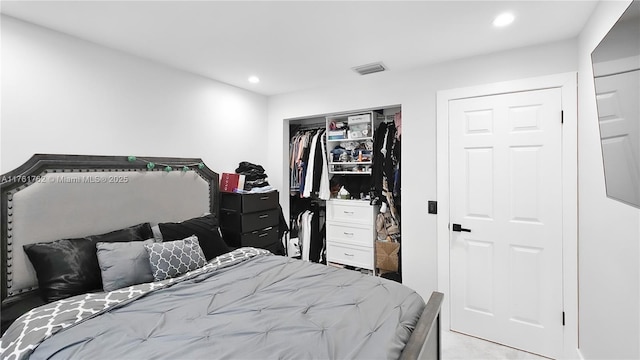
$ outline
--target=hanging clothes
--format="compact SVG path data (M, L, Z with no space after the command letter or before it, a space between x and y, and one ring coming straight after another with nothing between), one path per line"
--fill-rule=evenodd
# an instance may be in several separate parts
M328 168L327 153L325 146L325 141L321 141L320 144L322 163L322 170L321 170L319 186L318 191L318 197L323 200L328 200L331 194L329 180ZM322 136L326 136L324 133Z
M394 117L394 121L381 123L374 135L374 155L372 167L372 183L373 194L372 203L382 204L380 212L378 216L378 222L384 224L384 238L389 241L400 242L400 234L399 230L400 216L399 206L400 200L400 139L396 126L401 124L401 116L398 112ZM378 235L383 235L380 231Z
M318 138L320 131L319 131L313 136L309 150L309 156L306 169L305 181L305 185L303 190L301 190L302 197L310 197L314 182L314 171L317 171L315 162L316 160L316 150Z
M300 175L294 180L298 180L300 196L304 198L315 197L324 200L328 200L331 195L331 191L329 187L329 166L327 160L327 155L324 141L325 129L320 129L312 133L306 133L306 139L301 140L309 146L303 147L303 151L296 153L299 158L297 167L300 171Z
M402 126L402 119L401 112L397 112L399 113L394 114L394 123L396 130L396 138L397 140L401 140Z
M303 175L304 174L303 170L306 169L303 158L305 154L305 150L309 146L311 131L307 130L300 130L294 134L290 141L290 159L289 163L290 171L290 188L292 192L298 192L304 180Z
M322 221L319 209L315 208L314 210L306 210L298 215L297 222L299 245L301 249L301 259L304 261L321 262L325 244L324 231L320 225Z
M303 261L309 261L310 248L311 240L311 218L314 214L308 210L300 214L298 222L299 230L299 234L301 253Z
M311 232L309 248L309 261L319 263L321 257L321 253L324 247L324 237L320 230L320 215L319 211L314 211L311 217L310 228Z
M386 178L388 189L393 190L395 182L395 169L398 164L399 144L395 145L398 141L395 136L396 129L393 123L382 122L378 127L374 135L374 152L372 168L372 186L374 193L374 197L381 201L383 197L383 177Z

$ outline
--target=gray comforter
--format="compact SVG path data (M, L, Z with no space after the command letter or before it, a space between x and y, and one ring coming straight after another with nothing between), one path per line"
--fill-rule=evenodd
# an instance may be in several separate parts
M354 272L268 254L258 251L247 256L235 256L234 261L205 267L170 282L158 283L120 301L96 306L93 312L78 311L81 320L71 320L72 325L64 325L52 336L46 336L30 355L32 359L257 359L275 358L296 359L393 359L399 356L424 307L423 299L411 289L387 280ZM19 319L3 338L3 357L13 357L7 344L18 334L30 333L20 328ZM28 349L27 339L19 347ZM34 320L38 315L30 314Z

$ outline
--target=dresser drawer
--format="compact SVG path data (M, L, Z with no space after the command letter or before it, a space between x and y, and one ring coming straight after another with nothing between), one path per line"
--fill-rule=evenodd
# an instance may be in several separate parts
M330 222L326 228L326 237L327 241L336 241L353 245L368 247L373 247L374 237L372 226L366 226L350 225Z
M335 243L330 241L327 241L326 257L328 262L332 262L364 268L372 270L374 269L374 264L373 247L366 247L350 246L339 243Z
M232 210L243 213L253 212L277 208L279 201L277 191L271 191L273 192L249 194L227 193L220 193L220 208L223 209Z
M369 203L365 201L355 200L335 200L333 199L327 202L327 221L336 221L354 223L358 223L368 225L373 225L373 206L369 205Z
M228 229L222 229L225 242L230 246L235 247L244 247L244 246L270 249L268 248L278 244L278 226L270 227L245 233L241 233Z
M247 233L242 234L241 243L242 246L246 246L262 248L267 248L278 242L278 227L270 227L263 229L254 231Z
M222 228L232 229L238 232L243 233L278 225L279 221L279 213L278 209L273 209L249 213L241 213L222 209L220 212L220 224Z

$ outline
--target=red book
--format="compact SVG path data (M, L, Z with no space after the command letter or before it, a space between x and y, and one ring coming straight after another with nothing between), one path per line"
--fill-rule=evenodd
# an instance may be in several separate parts
M245 175L238 174L234 173L222 173L220 183L220 191L225 192L233 192L237 189L244 190Z

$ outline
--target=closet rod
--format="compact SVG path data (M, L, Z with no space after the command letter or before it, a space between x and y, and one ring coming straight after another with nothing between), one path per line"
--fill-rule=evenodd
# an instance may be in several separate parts
M291 125L295 127L294 133L300 131L306 131L321 130L326 128L326 124L322 123L323 124L317 123L319 124Z

